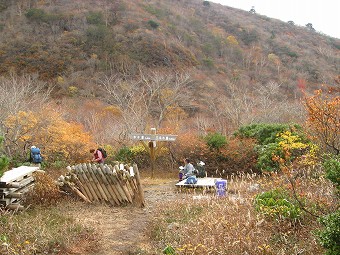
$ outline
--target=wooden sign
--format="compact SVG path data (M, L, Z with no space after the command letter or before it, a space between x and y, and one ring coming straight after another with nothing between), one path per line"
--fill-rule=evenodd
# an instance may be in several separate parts
M130 137L133 140L151 141L175 141L177 137L177 135L158 134L131 134Z
M152 179L154 176L154 167L156 156L155 151L156 145L156 141L160 141L171 142L175 141L177 137L177 135L163 134L156 134L156 129L151 127L151 131L153 131L153 134L142 134L136 133L130 134L130 138L133 140L138 140L143 142L144 147L148 149L150 155L151 161ZM148 145L146 145L145 141L148 141Z

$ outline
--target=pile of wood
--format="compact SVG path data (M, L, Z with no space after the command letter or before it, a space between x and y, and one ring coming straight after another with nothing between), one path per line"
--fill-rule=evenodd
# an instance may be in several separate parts
M21 166L8 171L7 170L4 174L0 179L0 207L7 209L18 210L24 209L20 202L24 194L34 187L34 180L33 173L39 171L39 167L27 166Z
M64 191L70 191L81 198L85 201L90 203L95 202L103 202L108 203L114 206L118 206L125 205L129 203L135 204L142 207L144 206L144 195L140 181L139 171L136 164L129 166L121 164L117 164L113 166L105 164L96 164L84 163L73 166L66 167L68 171L65 176L60 176L57 183Z

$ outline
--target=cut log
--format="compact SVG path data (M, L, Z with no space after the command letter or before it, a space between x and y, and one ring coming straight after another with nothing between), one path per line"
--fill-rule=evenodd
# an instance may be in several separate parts
M23 194L24 193L12 192L14 193L9 193L9 194L4 197L6 198L22 198Z
M6 209L13 210L24 210L24 206L23 206L19 204L10 204L6 206Z

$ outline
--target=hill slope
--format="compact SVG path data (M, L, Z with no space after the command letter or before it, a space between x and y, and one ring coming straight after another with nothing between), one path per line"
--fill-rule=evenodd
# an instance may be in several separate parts
M323 84L333 87L339 87L339 59L340 40L322 35L303 27L299 27L263 16L205 1L193 0L161 1L143 0L130 1L124 0L111 1L107 0L79 0L75 1L59 0L42 1L32 0L7 1L0 0L0 75L6 76L12 73L34 75L43 80L57 85L53 96L59 99L69 95L70 87L76 88L78 97L104 96L98 86L98 81L106 75L118 75L127 79L133 79L142 73L159 72L190 73L192 85L189 89L190 104L178 105L192 117L200 112L206 115L221 107L225 110L212 117L217 118L220 114L228 119L250 107L253 112L263 112L259 105L254 105L254 101L261 102L270 95L272 99L271 104L287 102L292 106L301 95L301 90L311 91ZM250 121L280 121L272 116L257 118L232 120L236 126ZM290 121L298 118L300 114L297 109L293 115L288 114L277 116L282 121ZM266 105L267 110L274 106Z

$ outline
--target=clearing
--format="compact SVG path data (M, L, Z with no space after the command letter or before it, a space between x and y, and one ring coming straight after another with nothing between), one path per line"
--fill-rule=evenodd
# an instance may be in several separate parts
M125 207L113 207L101 204L89 204L81 202L74 204L70 204L66 210L69 214L80 222L95 229L98 241L98 245L94 249L82 241L74 245L69 252L69 254L75 254L90 255L94 254L109 255L127 255L150 254L158 254L152 252L153 248L148 233L148 225L153 218L153 213L158 204L165 201L171 203L179 199L187 199L189 195L185 192L179 192L175 185L177 180L156 180L142 181L145 197L145 208L140 208L129 205Z

